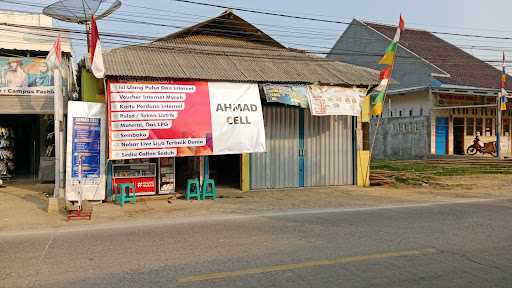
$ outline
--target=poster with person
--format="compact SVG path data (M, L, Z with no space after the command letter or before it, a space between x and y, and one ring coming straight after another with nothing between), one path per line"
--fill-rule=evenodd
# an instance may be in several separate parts
M48 67L44 58L18 57L0 57L0 96L21 96L25 95L29 96L36 95L54 95L54 85L53 74Z

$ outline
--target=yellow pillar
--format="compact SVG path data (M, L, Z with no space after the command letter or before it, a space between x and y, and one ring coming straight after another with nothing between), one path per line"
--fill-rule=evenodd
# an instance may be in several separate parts
M357 124L359 133L357 133L358 137L357 162L357 186L366 187L370 187L370 179L369 181L370 171L369 167L370 161L370 135L369 131L370 123L370 96L365 96L362 101L362 110L361 112L360 123Z
M240 176L241 174L240 181L241 181L240 186L242 191L247 193L250 189L250 169L249 167L250 163L250 159L249 154L246 153L241 155L241 167Z

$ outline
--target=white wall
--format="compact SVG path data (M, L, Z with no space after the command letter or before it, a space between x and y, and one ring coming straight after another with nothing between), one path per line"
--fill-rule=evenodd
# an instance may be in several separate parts
M384 117L411 117L410 112L412 109L412 116L416 117L419 116L429 116L433 105L429 97L428 91L423 91L421 92L417 92L405 94L393 95L388 95L386 98L386 106L384 109ZM400 111L402 112L402 116L400 116Z
M39 51L49 51L51 48L56 38L58 33L51 31L43 31L39 29L31 29L0 25L1 30L0 37L0 49L26 50ZM0 11L0 24L5 23L31 26L46 27L53 27L53 19L41 14L22 13L7 11ZM61 33L62 49L63 52L71 52L71 45L67 35L67 33Z

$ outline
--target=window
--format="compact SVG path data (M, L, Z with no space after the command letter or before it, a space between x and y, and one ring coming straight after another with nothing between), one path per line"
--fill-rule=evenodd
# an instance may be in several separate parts
M393 117L393 111L390 110L390 117Z
M475 131L475 135L482 136L483 134L483 119L481 118L476 118Z
M421 131L422 127L423 126L419 123L417 123L416 126L416 132Z
M419 116L423 116L423 108L420 108L419 112Z
M491 118L486 118L485 121L485 136L492 136L493 134L493 119Z
M475 135L474 126L474 118L470 117L466 118L466 136L473 136Z
M510 119L504 119L503 122L503 130L504 136L509 136L510 134Z
M409 116L413 116L413 111L411 108L409 111Z
M399 113L399 117L402 117L402 110L400 110Z

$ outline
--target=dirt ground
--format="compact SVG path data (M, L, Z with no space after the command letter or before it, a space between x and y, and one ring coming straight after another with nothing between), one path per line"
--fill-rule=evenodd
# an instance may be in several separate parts
M465 199L486 199L512 197L512 175L472 175L463 176L439 177L428 185L418 186L409 186L405 185L362 188L350 186L295 189L268 190L245 192L229 189L220 189L218 200L193 201L177 200L168 202L168 197L139 197L136 204L127 204L123 207L106 202L93 205L93 220L67 222L64 210L59 213L47 213L48 198L45 194L54 189L52 184L10 184L0 189L0 232L73 226L136 221L141 219L184 218L188 217L228 215L243 215L285 211L301 209L355 208L451 201Z

